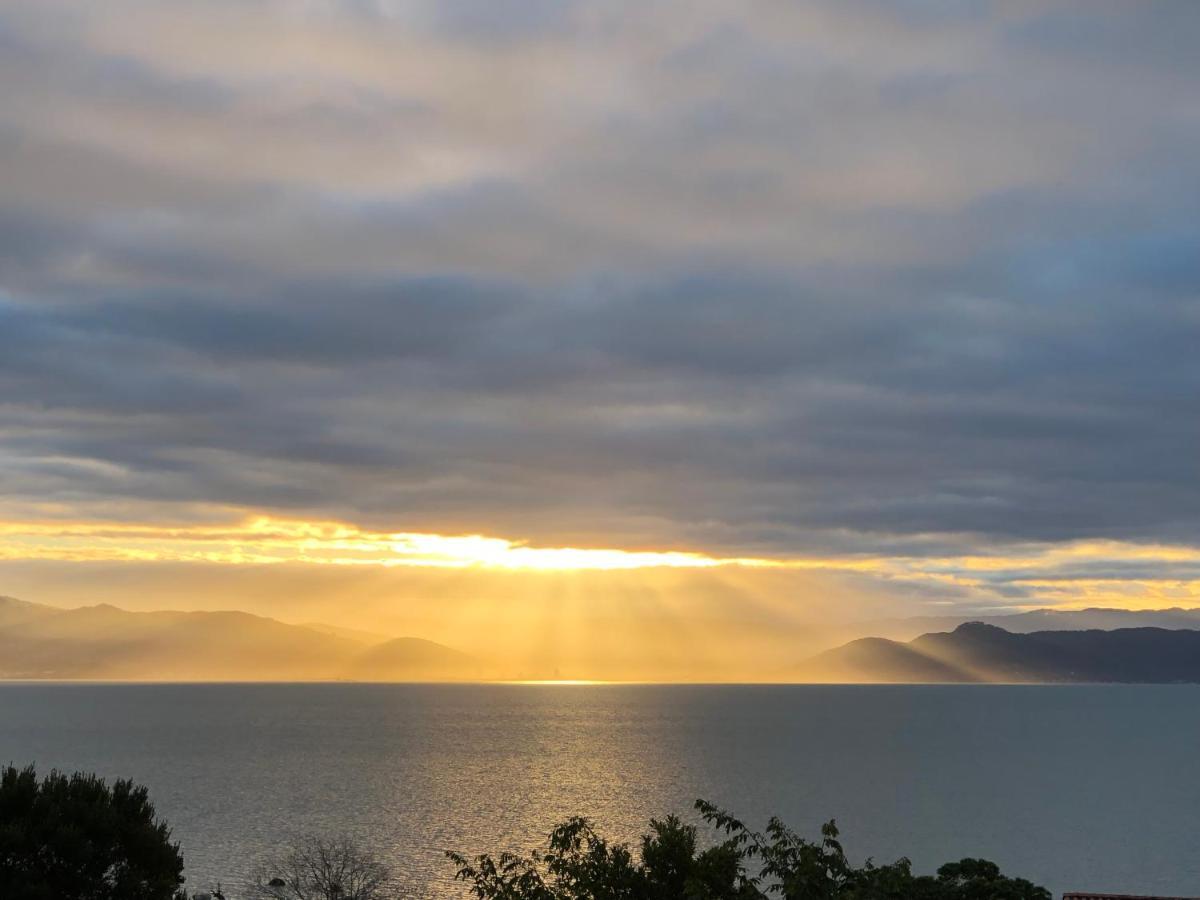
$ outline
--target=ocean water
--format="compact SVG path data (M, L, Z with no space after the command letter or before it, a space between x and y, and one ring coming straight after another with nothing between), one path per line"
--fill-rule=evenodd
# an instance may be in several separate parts
M380 853L399 875L408 897L464 897L441 850L529 849L568 814L587 813L611 836L635 840L650 816L690 811L695 797L713 800L755 826L774 813L809 836L828 818L836 818L851 856L889 860L907 854L919 872L964 856L982 856L1052 889L1200 895L1200 686L821 686L223 685L0 684L0 761L132 777L145 784L183 847L190 891L238 884L258 856L298 833L348 833Z

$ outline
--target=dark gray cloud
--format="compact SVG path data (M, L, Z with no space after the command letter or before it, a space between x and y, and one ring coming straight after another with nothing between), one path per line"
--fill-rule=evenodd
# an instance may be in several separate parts
M1200 61L1182 49L1200 39L1200 23L1190 3L993 8L972 3L933 17L924 5L846 3L724 11L701 4L634 5L618 16L587 5L541 5L504 16L491 4L119 5L124 12L65 2L54 9L5 4L0 112L0 491L10 504L46 504L119 515L133 503L220 503L329 515L417 530L466 529L551 541L703 547L722 552L940 552L974 543L1108 538L1194 542L1200 510L1200 231L1197 222ZM212 50L229 21L239 22L218 64Z

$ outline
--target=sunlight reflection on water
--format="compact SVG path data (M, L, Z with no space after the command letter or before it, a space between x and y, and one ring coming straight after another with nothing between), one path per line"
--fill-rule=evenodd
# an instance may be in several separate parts
M239 882L257 855L295 832L347 832L382 853L401 875L410 897L461 897L441 850L529 849L562 817L585 812L616 838L636 839L650 816L689 811L695 797L711 799L757 826L774 812L810 835L826 818L837 817L851 854L886 859L908 854L919 871L964 855L982 855L1052 888L1185 893L1200 883L1192 839L1200 824L1200 687L935 687L512 685L5 685L0 687L0 758L133 777L145 783L184 847L190 889Z

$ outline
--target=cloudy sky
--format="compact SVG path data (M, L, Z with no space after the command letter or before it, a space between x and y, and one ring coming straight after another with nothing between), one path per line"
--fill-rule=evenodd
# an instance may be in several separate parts
M469 580L494 569L519 594L524 570L644 572L683 614L717 583L734 617L766 606L789 615L1048 605L1200 606L1200 4L1189 2L574 2L570 0L108 0L0 0L0 592L67 604L110 593L144 605L243 605L288 614L281 585L328 617L345 608L410 614L433 594L412 589L443 569Z

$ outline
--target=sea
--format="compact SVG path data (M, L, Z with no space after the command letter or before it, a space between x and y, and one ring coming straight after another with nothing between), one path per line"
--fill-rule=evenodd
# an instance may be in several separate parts
M0 763L95 772L142 782L183 848L189 892L221 885L234 900L256 861L301 835L347 835L384 858L408 898L465 898L443 851L494 852L539 847L556 822L583 813L614 840L636 841L651 818L676 812L695 822L694 800L711 800L754 827L777 815L803 835L816 837L822 822L835 818L851 857L887 862L906 855L919 873L967 856L987 858L1054 891L1200 895L1200 686L893 686L206 684L0 684Z

